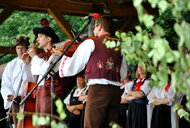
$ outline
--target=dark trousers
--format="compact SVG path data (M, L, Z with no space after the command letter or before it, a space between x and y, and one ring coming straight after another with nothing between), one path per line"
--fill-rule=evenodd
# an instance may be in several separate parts
M98 85L91 85L89 88L88 93L88 97L85 110L84 127L85 128L109 128L109 123L114 122L118 123L119 108L121 97L122 91L119 87L111 85L102 85L96 84Z

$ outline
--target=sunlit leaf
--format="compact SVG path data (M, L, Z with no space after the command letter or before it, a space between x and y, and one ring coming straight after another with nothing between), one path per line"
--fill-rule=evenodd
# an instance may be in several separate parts
M135 5L136 7L140 5L141 4L143 0L133 0L134 7Z
M174 57L172 53L171 52L167 52L166 55L166 62L171 63L173 60L174 62Z
M140 32L142 31L142 30L141 26L137 25L136 27L135 25L135 29Z
M121 39L124 40L127 36L128 35L124 32L121 32Z
M37 126L38 122L38 116L37 115L33 115L32 118L32 124L33 126Z
M47 125L49 123L46 119L46 117L42 117L42 116L38 118L38 125Z
M137 40L141 42L143 37L141 33L137 33L136 36Z
M52 128L56 128L57 126L57 124L55 120L51 121L51 126Z
M143 17L144 25L145 23L146 27L152 27L154 23L153 18L155 18L151 15L145 14Z
M158 6L161 10L163 12L167 9L168 3L164 0L162 0L158 2Z
M17 113L16 118L19 120L23 120L24 118L24 114L22 113Z
M117 38L121 38L120 32L116 31L115 36L116 34Z

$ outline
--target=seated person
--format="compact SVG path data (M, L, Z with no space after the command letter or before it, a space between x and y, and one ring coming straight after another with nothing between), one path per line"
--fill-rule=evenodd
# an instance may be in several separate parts
M83 74L79 74L79 76L78 74L76 80L77 84L77 88L76 86L65 99L64 102L66 105L66 107L70 113L69 124L69 128L77 128L81 126L81 118L83 107L84 107L83 102L79 101L79 99L78 99L80 95L86 94L85 81L84 76Z

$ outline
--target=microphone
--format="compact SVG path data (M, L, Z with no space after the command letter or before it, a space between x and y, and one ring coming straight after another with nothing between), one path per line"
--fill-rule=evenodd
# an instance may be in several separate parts
M90 20L93 19L97 19L101 16L100 15L99 13L93 13L88 16L84 16L86 17L81 18L81 20L88 20L86 19Z

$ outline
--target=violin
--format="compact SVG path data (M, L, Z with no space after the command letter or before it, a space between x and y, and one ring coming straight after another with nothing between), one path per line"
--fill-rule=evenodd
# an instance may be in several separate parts
M88 39L93 39L97 37L92 37L94 36L86 38L81 42L74 42L65 53L66 56L71 57L72 57L72 56L80 44L84 42L84 41ZM65 42L63 45L63 48L57 49L55 49L61 52L65 51L63 50L73 41L67 41L69 42ZM49 52L54 53L54 51L52 50Z

